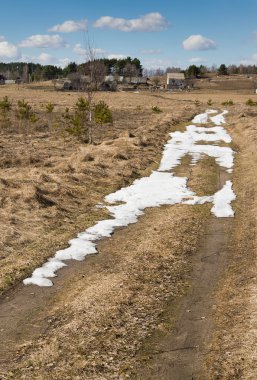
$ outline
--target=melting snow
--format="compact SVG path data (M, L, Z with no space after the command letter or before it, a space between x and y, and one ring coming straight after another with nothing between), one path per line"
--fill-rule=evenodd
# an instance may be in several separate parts
M233 168L233 152L231 148L227 147L222 147L211 145L199 145L195 143L202 141L211 142L217 142L222 141L226 143L231 143L231 138L223 127L218 126L207 128L188 125L185 132L178 132L170 133L171 138L164 147L164 151L160 166L159 171L168 171L179 165L181 158L187 154L192 155L192 163L196 163L204 153L215 158L218 164L228 169Z
M231 181L227 181L221 190L214 194L213 199L214 197L213 201L214 205L211 211L215 216L220 217L232 217L234 216L234 212L230 204L232 201L236 199L236 196L232 188L232 183Z
M229 112L226 110L225 109L222 113L213 117L210 117L211 121L217 125L225 124L226 123L225 120L224 115L225 115Z
M193 123L200 124L205 124L207 123L209 119L209 115L212 114L217 113L217 111L215 110L207 110L206 112L202 114L196 115L192 121Z
M115 228L126 226L137 221L139 216L143 214L143 210L149 207L157 207L161 205L171 205L180 203L193 205L209 202L214 203L211 212L217 217L233 217L234 213L230 204L235 198L231 181L227 181L223 188L211 196L199 197L187 187L187 178L175 176L169 171L180 164L181 158L189 153L192 157L191 164L195 164L203 154L214 157L217 163L231 173L233 165L233 152L231 148L214 145L201 145L196 143L201 141L218 143L222 141L226 143L231 142L231 138L221 125L225 122L224 116L227 111L212 117L210 115L218 112L214 110L207 110L206 112L195 117L192 123L199 124L207 123L209 119L217 125L213 127L201 127L193 125L188 125L185 132L175 132L170 134L171 138L165 146L159 169L147 177L135 180L133 184L106 196L105 201L110 204L106 207L113 219L100 221L80 234L76 238L69 241L70 247L57 251L54 258L50 258L47 262L33 272L31 277L23 281L25 285L32 284L43 286L53 286L52 282L49 278L55 277L57 270L68 265L63 262L70 259L82 260L89 254L97 253L96 245L98 240L111 236ZM116 202L124 202L117 206Z

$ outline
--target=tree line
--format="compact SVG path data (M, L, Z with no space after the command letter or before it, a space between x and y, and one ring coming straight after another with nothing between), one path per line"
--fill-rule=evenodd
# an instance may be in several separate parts
M144 69L144 76L149 76L154 77L163 76L168 73L175 72L184 73L187 78L192 78L203 77L209 73L214 73L218 75L238 75L236 74L248 75L257 74L257 65L242 65L244 64L236 65L230 65L226 66L225 64L222 64L218 67L214 65L212 67L208 67L204 65L196 66L198 65L191 65L184 69L177 67L168 67L165 69L160 68L153 70Z
M217 68L214 64L211 68L204 65L191 65L185 69L178 67L168 67L165 69L145 69L138 58L127 57L123 59L111 58L112 59L105 58L97 59L80 64L71 61L67 66L63 68L53 65L42 65L38 63L15 62L7 63L0 62L0 79L10 79L15 80L19 78L24 82L29 82L62 78L64 78L72 74L83 75L88 75L92 70L91 66L94 65L94 70L102 75L108 75L112 74L120 76L131 77L145 76L146 77L153 77L162 76L170 72L178 72L185 73L185 77L192 78L203 77L208 73L215 73L218 75L230 75L241 74L248 75L257 74L257 65L228 65L222 64Z
M70 74L77 73L86 75L90 70L89 66L92 65L92 61L81 64L77 64L74 62L69 63L66 67L62 68L54 65L42 65L38 63L15 62L7 63L0 62L0 78L13 80L20 79L25 82L56 79L66 77ZM94 59L93 65L105 75L113 74L123 76L142 76L143 68L139 59L128 57L123 59L118 59L114 58L110 59L106 58L98 59Z

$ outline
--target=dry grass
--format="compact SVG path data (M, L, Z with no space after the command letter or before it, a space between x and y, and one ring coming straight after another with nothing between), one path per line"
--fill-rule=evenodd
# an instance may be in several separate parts
M79 232L105 216L102 211L94 209L95 204L100 203L105 195L143 175L149 173L153 168L158 166L163 144L171 123L175 123L194 112L194 107L177 105L175 113L171 110L170 103L147 94L115 93L96 94L109 103L114 113L114 125L95 129L94 137L96 145L90 146L81 143L74 137L63 135L62 127L50 131L47 126L42 130L33 127L26 139L11 127L2 129L0 144L2 149L0 161L1 173L0 177L1 199L0 215L1 233L0 245L1 253L0 291L4 291L13 284L30 273L35 267L43 262L58 249L67 245L67 241ZM57 117L66 106L70 107L77 101L78 93L60 93L44 90L21 88L17 91L15 86L1 86L0 97L6 95L15 102L19 99L26 98L39 113L43 104L52 101L56 106ZM151 110L151 105L158 105L165 111L160 115L154 115Z
M4 291L22 278L59 248L64 247L69 239L99 219L107 217L102 210L93 208L105 195L143 175L148 175L158 164L167 133L177 128L183 130L185 120L204 109L209 98L213 100L212 108L223 108L220 103L231 97L236 105L230 107L229 126L236 148L239 152L233 181L238 197L236 204L237 215L231 236L231 266L219 287L217 295L217 318L218 328L208 362L208 370L212 379L255 379L256 355L252 348L256 337L256 241L256 185L255 165L257 160L256 149L255 111L242 105L250 96L226 94L185 93L165 94L102 93L96 95L108 103L114 114L115 125L95 131L95 146L83 145L71 137L64 137L60 131L35 131L25 140L15 133L10 136L5 129L0 136L2 149L0 186L1 190L1 256L0 289ZM2 377L8 379L85 379L90 380L125 379L133 368L135 356L145 339L155 326L162 323L161 314L165 309L167 300L178 299L187 289L190 258L197 248L211 206L193 207L182 205L148 210L136 225L117 231L112 238L101 242L99 255L89 258L83 265L80 275L69 280L52 300L52 306L42 314L49 322L45 334L33 342L29 342L2 370ZM4 87L0 88L0 98L5 95L15 100L25 98L40 112L43 105L50 101L55 104L57 113L73 105L78 97L78 93L56 93L48 89ZM191 170L181 168L179 174L189 176L189 186L200 195L212 192L217 179L213 160L206 158ZM151 106L159 106L164 112L158 115L152 113ZM201 103L199 107L193 103L197 98Z

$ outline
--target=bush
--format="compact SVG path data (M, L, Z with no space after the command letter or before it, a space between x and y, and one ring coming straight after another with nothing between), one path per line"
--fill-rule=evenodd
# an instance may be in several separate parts
M152 106L152 111L155 113L159 113L164 112L157 106Z
M7 96L5 96L0 102L0 112L1 118L5 126L9 126L10 120L8 116L8 115L11 110L12 105Z
M93 105L92 112L92 119L90 122L90 105L88 101L84 97L80 97L76 103L75 108L75 112L73 113L70 112L69 108L66 108L64 114L63 112L62 117L66 125L66 131L70 134L78 136L83 142L90 142L89 132L90 124L93 123L93 125L98 124L102 126L104 124L113 122L113 118L112 113L107 104L103 101Z
M66 130L69 134L81 137L83 133L83 126L81 120L81 118L76 112L75 115L70 115L69 121L69 125L66 129Z
M28 102L27 102L23 99L24 100L19 100L18 102L17 117L20 119L25 120L29 120L32 115L34 114L31 107Z
M253 101L250 97L246 102L245 104L249 106L257 106L257 102Z
M75 114L70 113L70 111L68 107L66 107L65 111L62 115L62 117L66 126L65 130L70 134L73 135L81 137L82 131L82 123L81 118L79 114L75 112Z
M100 124L101 126L104 124L113 122L113 118L111 110L110 110L108 105L103 101L101 101L94 106L94 117L96 124Z
M223 102L222 103L223 106L230 106L234 105L234 102L230 99L231 100L227 100Z
M7 96L5 96L0 102L0 110L2 115L4 116L8 115L7 114L11 109L11 107L12 105Z
M211 100L210 98L207 102L208 107L209 106L212 106L213 104L212 98Z
M82 97L79 97L76 103L75 111L78 113L85 115L89 110L89 103L85 98L81 96Z
M45 105L46 111L46 112L50 114L51 113L53 112L54 108L55 107L53 103L49 102L49 103Z
M199 107L201 103L200 102L199 100L195 100L194 102L195 106Z
M35 124L38 120L37 116L36 115L32 109L31 105L23 99L18 101L18 107L16 111L16 116L21 122L19 126L20 129L21 125L23 126L25 135L29 134L28 133L28 128L30 123L33 124Z

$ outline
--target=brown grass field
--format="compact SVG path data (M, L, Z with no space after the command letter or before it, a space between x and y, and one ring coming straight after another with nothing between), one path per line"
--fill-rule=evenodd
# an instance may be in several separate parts
M212 301L207 310L200 310L208 321L206 338L200 338L204 349L199 355L195 379L256 379L257 294L257 179L256 174L257 154L257 108L246 106L245 102L251 97L256 102L257 96L250 91L206 90L186 93L138 92L96 93L96 99L105 101L113 112L114 124L94 128L94 145L83 144L77 137L68 134L60 118L66 107L73 108L79 94L75 92L55 92L48 83L39 85L0 86L0 99L7 95L14 104L23 98L32 105L39 120L25 131L15 127L13 114L9 125L1 121L0 142L1 149L0 164L0 222L1 230L0 247L0 304L0 379L53 379L111 380L116 379L184 379L180 371L176 377L169 365L169 355L163 356L156 353L162 342L172 340L181 304L186 299L194 283L193 275L199 249L212 229L214 219L210 215L210 205L196 206L179 205L148 209L137 224L116 231L110 239L103 240L99 246L99 254L89 257L83 262L73 263L59 272L51 289L22 286L21 281L59 249L66 247L68 240L108 215L103 210L95 207L108 194L131 183L134 179L149 175L159 164L163 147L170 131L183 130L194 115L208 108L207 101L212 100L211 109L229 109L226 126L233 139L232 147L236 152L236 161L232 179L237 198L233 205L236 215L222 230L226 260L204 267L203 271L217 271L213 286L199 295ZM205 158L189 171L186 158L177 170L177 174L189 177L189 186L199 194L210 194L219 188L220 174L214 160ZM43 108L51 101L56 106L50 121ZM234 105L225 107L221 103L233 99ZM156 115L152 110L152 106L157 106L163 111ZM157 369L164 366L163 375L159 378ZM193 352L189 357L189 362L197 360Z

